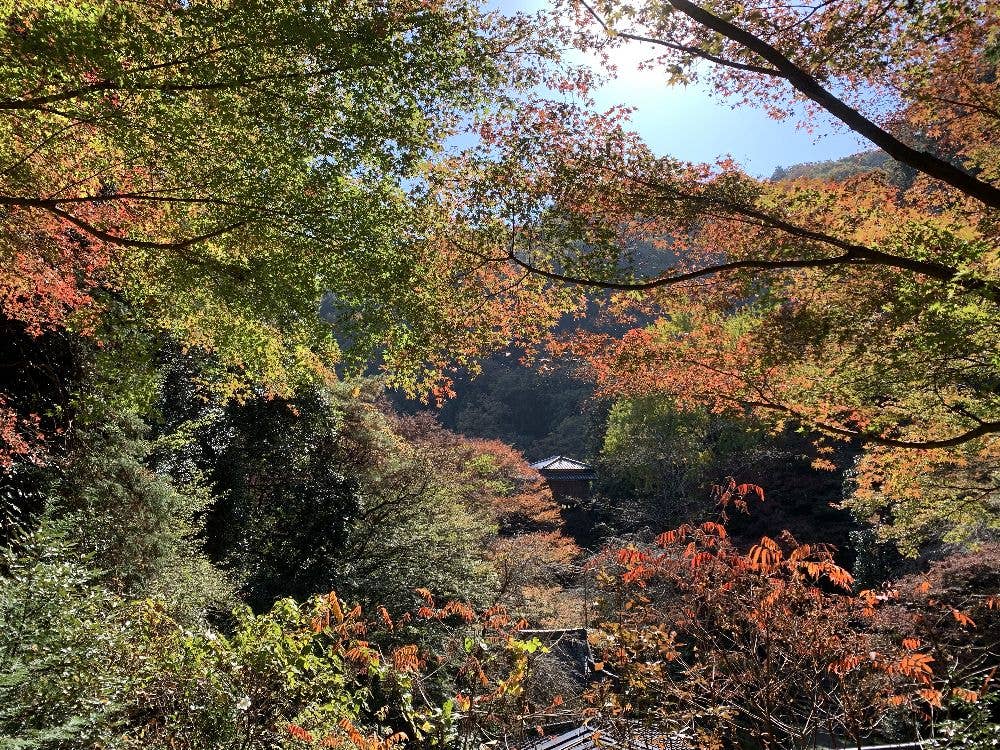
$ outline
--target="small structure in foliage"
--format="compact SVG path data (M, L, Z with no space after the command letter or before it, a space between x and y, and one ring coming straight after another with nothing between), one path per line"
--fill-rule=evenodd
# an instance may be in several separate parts
M546 480L552 492L554 499L564 508L577 506L589 498L590 484L597 476L595 470L589 465L580 461L561 455L555 455L532 464L532 468L538 471Z
M520 750L693 750L693 745L685 738L678 734L662 734L653 732L640 727L612 727L602 728L585 723L556 736L543 736L523 746Z

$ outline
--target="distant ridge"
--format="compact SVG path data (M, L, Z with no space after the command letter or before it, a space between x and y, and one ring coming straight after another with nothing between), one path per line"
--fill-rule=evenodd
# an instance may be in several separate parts
M896 161L881 150L869 150L837 159L796 164L788 167L777 166L770 178L771 181L786 181L803 178L824 179L839 182L859 174L874 171L880 171L887 175L891 184L903 189L911 185L915 177L915 170Z

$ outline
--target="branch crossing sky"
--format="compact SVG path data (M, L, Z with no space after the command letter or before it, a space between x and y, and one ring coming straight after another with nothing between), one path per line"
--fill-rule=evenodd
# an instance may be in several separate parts
M873 148L871 144L832 120L815 124L812 133L798 127L794 119L779 121L772 119L764 111L721 100L702 85L667 87L664 74L655 70L638 70L639 63L651 56L652 45L633 44L617 53L613 61L618 75L595 93L597 103L602 109L617 105L635 107L632 124L656 152L695 162L711 162L721 156L730 155L753 175L769 178L776 167L838 158ZM545 0L492 0L488 5L506 12L539 10L545 7ZM577 52L576 60L586 60Z

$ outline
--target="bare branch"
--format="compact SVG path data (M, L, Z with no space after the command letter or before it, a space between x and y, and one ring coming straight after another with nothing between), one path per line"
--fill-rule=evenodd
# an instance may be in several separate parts
M815 259L769 260L742 260L708 266L685 273L658 277L642 281L632 282L622 282L575 277L541 268L522 260L512 253L507 257L515 264L533 273L559 282L607 289L627 291L642 291L681 283L699 278L741 269L781 270L785 269L821 267L864 262L855 255L849 252L841 255Z

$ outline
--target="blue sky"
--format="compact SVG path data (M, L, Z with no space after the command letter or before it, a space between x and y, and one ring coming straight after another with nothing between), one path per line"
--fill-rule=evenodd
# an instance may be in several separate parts
M634 107L633 126L657 153L697 162L712 161L722 155L731 155L752 174L767 177L779 166L837 158L872 147L857 135L831 122L815 124L811 133L797 127L794 120L775 121L760 110L741 106L737 108L713 95L703 85L667 87L664 76L654 71L639 71L636 64L648 57L649 46L634 45L614 57L619 76L595 92L598 106L605 108L618 104ZM487 4L506 12L517 10L534 10L544 7L545 0L495 0Z

